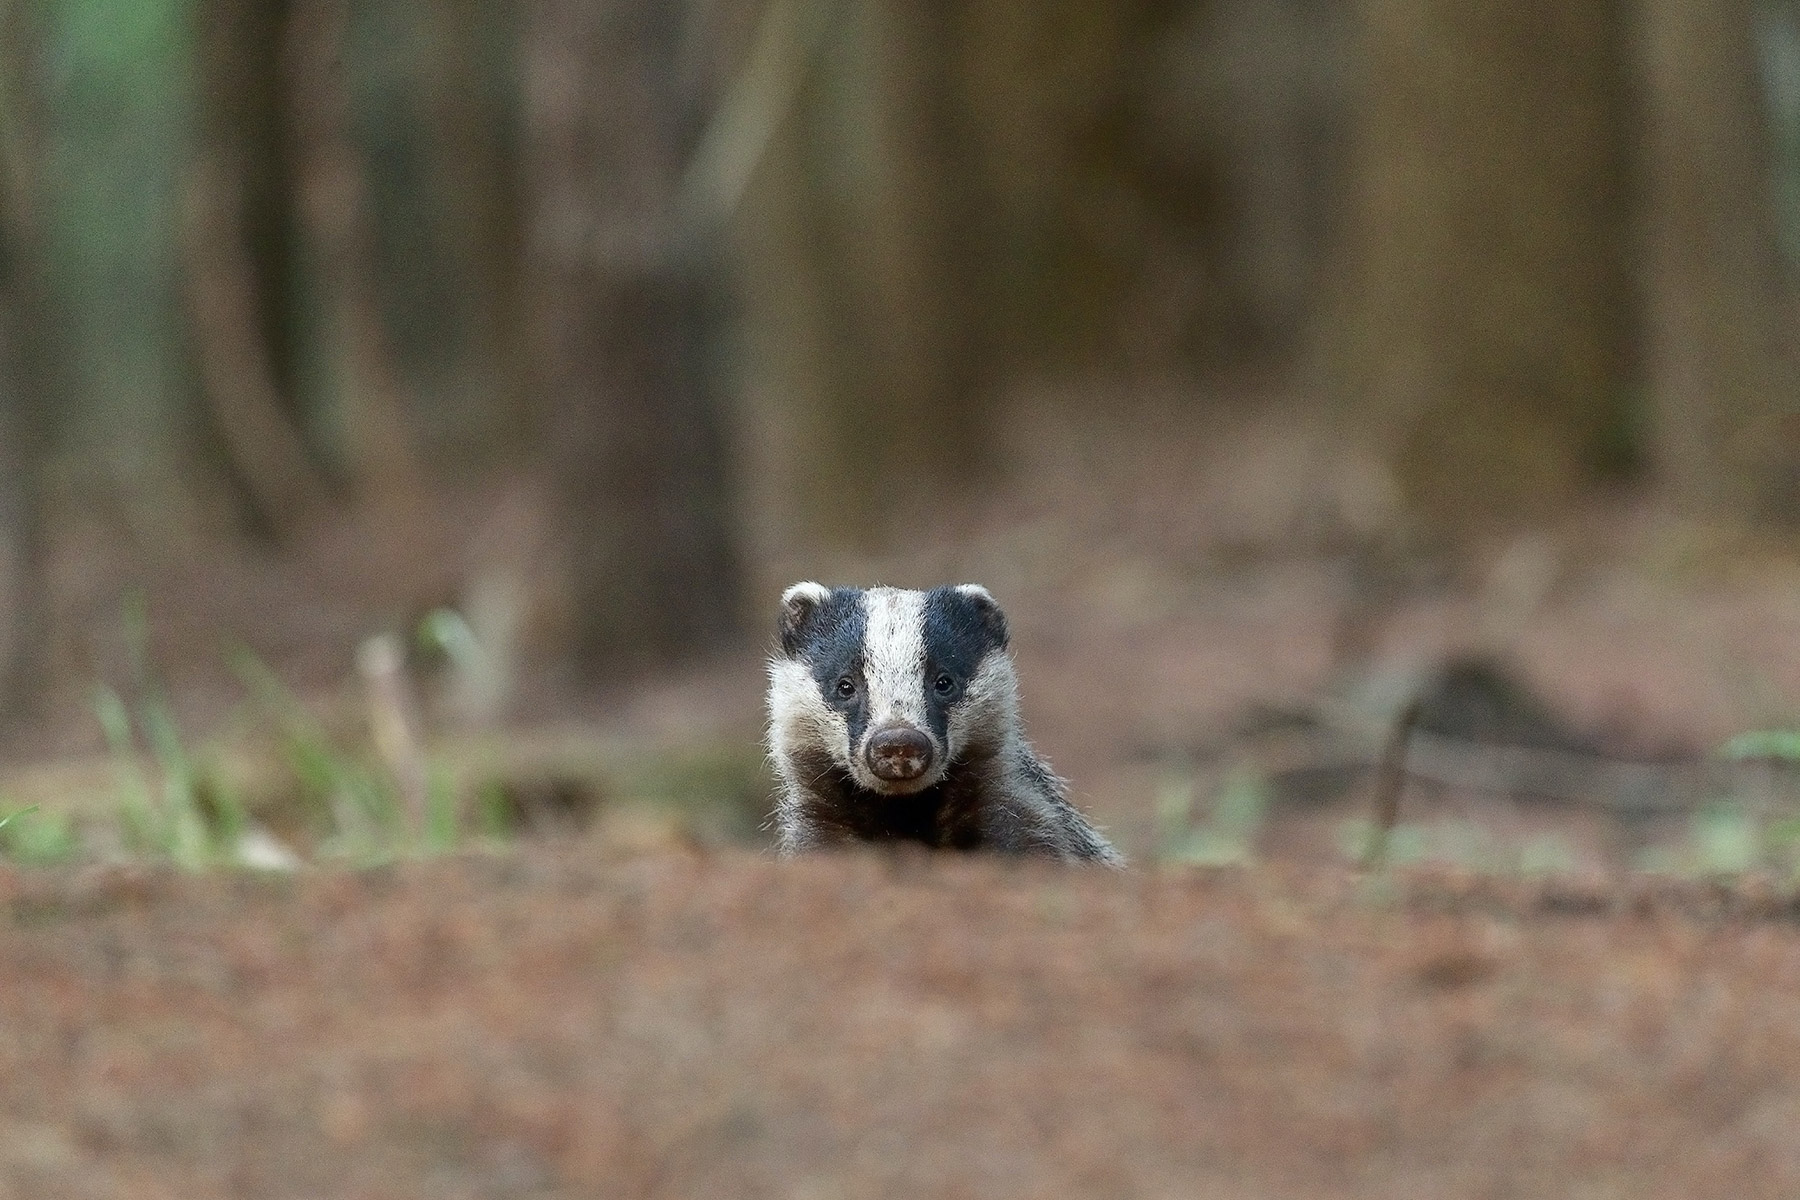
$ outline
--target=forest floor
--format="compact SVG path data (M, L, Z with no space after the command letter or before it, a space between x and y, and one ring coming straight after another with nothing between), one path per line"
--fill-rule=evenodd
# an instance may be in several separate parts
M769 785L759 753L761 639L672 678L596 698L522 669L509 723L476 736L456 724L456 675L416 663L432 755L484 762L516 796L580 801L551 837L361 871L333 865L264 876L125 863L103 836L62 867L0 866L0 1197L928 1196L1800 1196L1800 903L1800 786L1778 765L1721 763L1714 751L1735 733L1800 723L1800 562L1789 547L1667 517L1641 498L1605 499L1539 529L1424 556L1382 532L1380 487L1318 432L1264 421L1182 437L1140 412L1102 427L1021 436L1013 484L891 555L762 559L754 588L771 596L792 580L987 583L1008 607L1032 737L1135 864L1123 874L974 860L851 855L777 864L758 841ZM278 836L290 792L280 739L229 667L228 646L245 645L292 687L347 756L367 755L368 701L353 664L358 643L442 603L477 608L482 559L452 535L512 511L474 541L528 547L523 509L467 497L435 514L443 560L360 591L372 538L346 530L312 556L198 548L146 557L104 523L63 528L53 566L58 714L0 776L0 815L33 802L97 827L116 817L121 769L91 718L93 682L111 682L132 705L163 689L198 769L231 777ZM1348 855L1397 709L1424 699L1388 870L1362 874ZM148 597L148 663L136 664L119 616L127 579ZM533 565L498 564L529 588Z
M1321 869L1095 871L920 856L832 856L784 865L743 851L607 855L544 847L379 869L266 878L115 867L73 872L0 871L0 1196L10 1198L513 1197L1790 1197L1800 1192L1800 926L1794 897L1771 887L1580 883L1521 886L1456 876L1358 877Z

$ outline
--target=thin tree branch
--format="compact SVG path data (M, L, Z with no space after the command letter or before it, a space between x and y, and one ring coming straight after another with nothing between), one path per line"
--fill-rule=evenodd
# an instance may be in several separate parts
M721 226L732 216L769 145L795 105L826 30L830 0L770 0L756 27L754 40L742 68L728 86L682 176L679 197L680 214L686 233Z

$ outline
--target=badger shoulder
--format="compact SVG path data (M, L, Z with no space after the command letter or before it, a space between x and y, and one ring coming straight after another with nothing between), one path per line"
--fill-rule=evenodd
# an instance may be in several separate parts
M803 582L783 593L778 649L769 662L769 748L779 784L775 816L779 845L787 854L827 845L863 842L914 842L938 848L997 851L1120 864L1122 859L1069 801L1066 788L1024 739L1006 619L990 593L975 585L919 590L834 588Z
M1067 781L1056 775L1021 736L1013 778L997 790L997 794L1042 813L1038 837L1046 843L1045 848L1059 857L1077 860L1093 860L1116 866L1124 866L1124 858L1085 817L1069 798Z

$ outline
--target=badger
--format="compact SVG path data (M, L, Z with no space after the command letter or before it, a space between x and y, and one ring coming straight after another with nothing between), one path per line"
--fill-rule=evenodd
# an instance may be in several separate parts
M816 848L861 843L919 843L932 848L996 851L1123 866L1123 858L1068 800L1065 783L1052 773L1023 736L1006 616L986 589L973 584L922 590L834 588L803 581L783 593L778 625L779 649L769 660L769 751L780 784L774 817L780 852L790 855Z

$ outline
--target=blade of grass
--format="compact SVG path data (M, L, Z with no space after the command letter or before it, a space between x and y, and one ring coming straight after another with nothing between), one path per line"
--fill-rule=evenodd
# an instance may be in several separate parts
M168 851L178 864L193 870L213 858L216 845L199 797L200 784L179 732L171 706L153 679L145 679L145 693L138 706L138 723L162 774L163 814L169 842Z
M283 734L289 763L300 782L327 806L338 834L325 843L328 850L359 859L390 854L405 838L405 823L399 797L381 774L335 746L326 731L268 665L247 648L237 647L229 653L230 667Z
M427 854L440 854L455 850L459 838L458 806L454 782L442 768L431 771L426 796L425 824L422 849Z
M141 850L155 852L164 848L166 841L162 818L150 787L138 762L138 751L128 708L119 695L103 684L97 691L93 702L96 714L111 752L117 764L119 809L127 840Z

